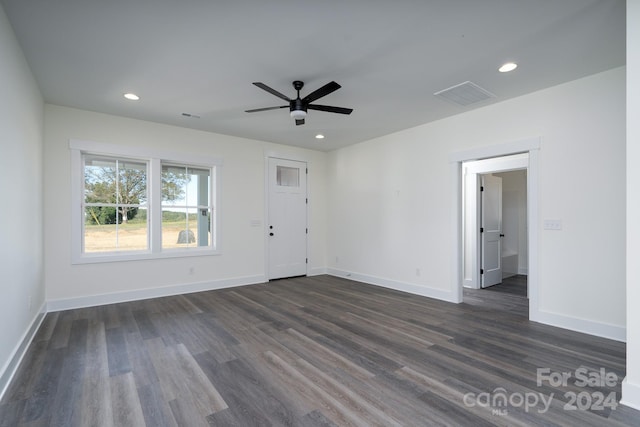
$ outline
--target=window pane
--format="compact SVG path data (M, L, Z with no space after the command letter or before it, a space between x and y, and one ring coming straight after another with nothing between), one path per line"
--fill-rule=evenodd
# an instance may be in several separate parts
M282 166L277 166L277 178L276 176L278 186L297 187L299 186L299 168L288 167Z
M147 228L146 215L142 215L144 219L137 221L130 221L126 224L122 223L104 223L104 217L115 217L116 213L116 209L112 207L99 207L93 206L85 208L84 247L86 253L112 252L115 251L132 251L147 250L148 246L148 233Z
M181 167L166 165L162 165L162 198L163 204L183 204L184 199L186 192L186 186L188 181L186 167Z
M188 168L188 177L189 181L186 190L187 194L186 201L188 206L206 206L210 203L208 202L210 187L210 170Z
M162 249L209 246L211 243L210 216L210 210L202 208L189 208L179 212L177 208L172 208L172 210L163 210L162 233Z
M84 199L85 203L116 203L116 175L117 167L116 160L91 157L86 157L85 162L84 177L85 183Z
M162 164L162 249L185 248L203 246L210 246L212 241L210 232L211 210L210 200L211 182L211 170L196 167Z

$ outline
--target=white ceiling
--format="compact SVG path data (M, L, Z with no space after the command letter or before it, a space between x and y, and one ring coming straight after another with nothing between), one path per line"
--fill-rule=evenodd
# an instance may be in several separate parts
M625 64L625 0L125 0L1 0L47 103L55 104L220 133L322 150L331 150L477 108ZM304 126L295 126L286 109L248 114L246 109L283 105L283 101L251 84L257 80L293 98L292 80L305 81L302 96L333 80L343 87L316 103L353 108L351 116L310 110ZM469 80L495 94L496 98L463 107L435 97L432 93ZM517 61L519 69L505 75L496 71L506 61ZM135 91L142 99L137 102L126 101L121 94ZM183 117L183 112L199 115L200 119ZM325 140L313 139L318 132L327 135Z

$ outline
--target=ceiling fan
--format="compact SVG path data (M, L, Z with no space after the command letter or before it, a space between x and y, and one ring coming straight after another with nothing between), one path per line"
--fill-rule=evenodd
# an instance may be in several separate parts
M340 107L312 104L312 102L333 92L342 87L334 81L333 81L312 92L303 98L300 98L300 91L305 84L301 81L297 80L293 82L293 86L297 93L296 99L291 99L261 82L254 82L253 84L258 87L288 102L288 105L245 110L248 113L264 111L289 107L291 117L295 119L296 126L305 124L305 119L308 109L349 115L354 109Z

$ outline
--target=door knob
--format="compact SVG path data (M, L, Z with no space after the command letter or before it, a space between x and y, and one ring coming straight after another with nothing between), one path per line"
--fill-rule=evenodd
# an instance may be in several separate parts
M271 236L274 236L274 233L272 232L268 234Z

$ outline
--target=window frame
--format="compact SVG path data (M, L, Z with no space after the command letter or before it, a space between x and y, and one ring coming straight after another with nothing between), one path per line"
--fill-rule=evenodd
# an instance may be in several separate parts
M165 208L185 208L187 217L185 222L188 230L189 219L188 218L188 209L195 209L198 216L203 208L209 213L208 229L211 235L207 240L210 243L206 246L186 246L182 248L168 247L164 247L164 242L161 241L161 252L167 252L185 250L193 250L197 248L207 248L215 245L214 237L216 236L215 217L215 204L212 198L212 190L215 186L216 178L214 168L210 167L204 167L200 165L186 164L182 162L178 163L173 161L161 160L160 164L162 177L162 169L164 166L176 168L184 168L186 173L189 169L202 170L208 171L208 186L207 205L195 204L197 205L189 205L186 199L184 204L173 204L160 200L161 230L163 230L163 222L162 213ZM162 191L162 181L160 185Z
M150 252L150 225L148 216L146 223L146 249L119 250L100 252L86 252L85 235L86 237L86 220L84 212L88 208L93 206L104 207L114 207L116 210L116 218L118 215L118 206L145 207L149 212L149 194L148 179L146 185L145 194L147 202L143 204L130 204L118 203L117 198L115 203L95 202L86 202L84 197L86 188L86 174L87 158L95 158L103 160L112 161L116 164L116 173L120 171L118 168L118 163L127 163L132 162L144 164L147 177L149 176L150 162L146 159L135 158L122 156L113 156L101 154L97 155L93 153L81 152L81 163L82 197L80 201L82 214L81 252L83 255L94 256L109 254L141 254ZM116 190L118 187L119 179L116 175ZM120 223L115 223L116 230L119 230ZM116 231L116 241L118 241L118 231Z
M124 146L78 140L70 140L69 145L71 156L71 182L72 186L71 197L71 236L72 264L84 264L183 257L220 255L220 186L220 178L222 167L221 159L186 153L164 151L128 146ZM120 159L135 160L147 163L147 224L148 249L141 251L116 251L93 253L84 253L84 215L82 211L84 204L84 163L83 158L84 154ZM211 227L212 235L210 245L191 247L162 249L162 197L161 170L163 162L210 170L210 180L209 197L211 209Z

